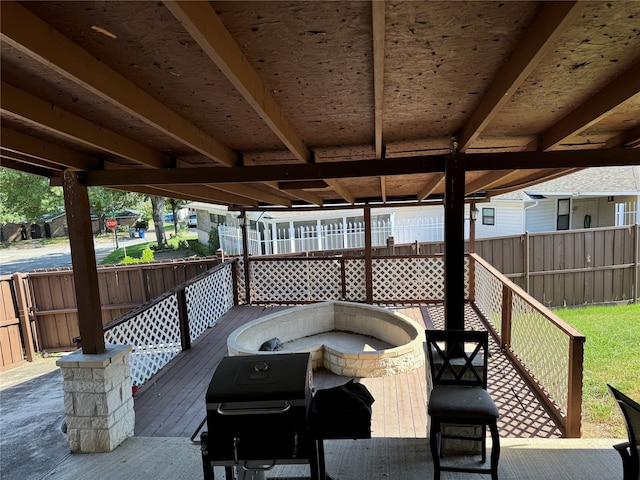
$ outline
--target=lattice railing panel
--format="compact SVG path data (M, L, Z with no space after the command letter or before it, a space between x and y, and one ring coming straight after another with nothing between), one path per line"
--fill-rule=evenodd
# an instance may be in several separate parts
M130 345L133 349L130 358L131 377L134 385L141 385L157 372L181 351L181 346L178 305L176 295L172 295L146 309L127 321L105 331L105 339L106 343Z
M498 334L502 336L502 313L503 291L503 286L502 282L480 263L476 261L475 266L475 303L486 319L493 327Z
M373 301L391 301L434 300L441 301L444 297L444 261L442 257L428 258L404 257L400 258L380 258L372 260L373 274Z
M568 403L568 388L570 337L553 323L537 309L520 296L514 293L512 305L511 340L510 349L549 396L557 405L562 413L566 415Z
M329 300L339 299L341 295L341 277L339 260L332 259L326 260L287 259L285 260L275 260L266 262L258 261L251 262L251 276L253 288L252 301L261 302L299 302Z
M351 301L360 301L364 302L366 299L366 285L365 262L363 259L344 259L345 265L346 300Z
M232 308L234 304L232 270L234 264L230 263L225 266L206 276L197 282L187 286L185 290L189 323L190 339L194 340L198 337L208 328L213 326L222 315Z

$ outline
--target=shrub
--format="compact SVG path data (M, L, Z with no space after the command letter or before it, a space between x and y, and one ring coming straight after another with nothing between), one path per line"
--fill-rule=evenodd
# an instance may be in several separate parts
M209 238L208 242L209 250L210 254L215 255L217 251L220 247L218 228L216 225L213 225L209 232Z

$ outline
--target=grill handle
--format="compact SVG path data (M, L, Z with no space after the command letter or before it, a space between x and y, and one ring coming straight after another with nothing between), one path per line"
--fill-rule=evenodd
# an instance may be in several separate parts
M248 471L267 471L273 469L276 464L276 460L273 460L271 464L265 465L251 465L250 467L249 461L245 461L243 465L242 466L243 470Z
M257 408L235 409L224 409L224 404L222 404L218 407L217 412L220 416L247 415L270 414L279 414L287 412L291 407L291 402L286 402L284 407L266 408Z

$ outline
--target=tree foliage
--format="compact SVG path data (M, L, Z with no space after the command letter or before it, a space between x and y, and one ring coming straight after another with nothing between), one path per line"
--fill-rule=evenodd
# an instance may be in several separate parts
M48 179L34 175L0 167L0 222L4 223L25 221L34 222L40 217L46 214L64 211L64 201L62 187L50 187Z

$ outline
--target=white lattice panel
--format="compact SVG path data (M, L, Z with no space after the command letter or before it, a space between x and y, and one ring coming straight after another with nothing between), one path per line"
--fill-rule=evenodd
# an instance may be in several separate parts
M444 262L442 258L418 258L406 257L404 258L381 258L372 260L373 274L373 295L374 301L400 301L423 300L442 300L444 296Z
M570 340L569 336L521 297L514 294L512 306L511 349L552 400L554 400L563 413L567 413L568 399L568 385Z
M254 292L253 301L262 302L297 302L327 300L339 298L341 292L340 273L340 265L338 260L313 260L278 260L266 262L252 262L252 279L254 286Z
M199 336L208 328L213 326L221 316L233 307L233 296L232 263L203 278L197 282L185 288L189 326L191 340L195 340Z
M363 259L345 259L346 295L346 300L351 301L366 301L366 284L365 263Z
M172 295L125 322L105 332L105 339L106 343L130 345L133 349L130 358L130 367L132 380L134 385L141 385L164 366L181 351L178 305L176 295Z
M501 281L493 275L480 263L476 261L475 266L475 303L488 321L501 336L502 319L503 286Z

